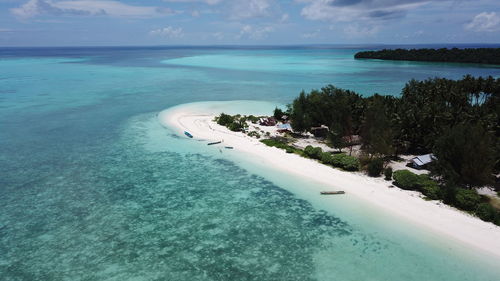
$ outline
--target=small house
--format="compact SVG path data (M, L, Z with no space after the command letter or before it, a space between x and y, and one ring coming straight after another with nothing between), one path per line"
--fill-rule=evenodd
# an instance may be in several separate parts
M413 168L418 169L425 169L435 158L433 154L425 154L427 155L423 155L417 156L415 157L410 160L410 164Z

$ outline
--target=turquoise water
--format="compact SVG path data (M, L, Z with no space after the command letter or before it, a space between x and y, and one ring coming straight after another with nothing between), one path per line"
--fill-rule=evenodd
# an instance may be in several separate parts
M358 61L351 59L356 50L336 49L272 49L268 50L220 49L60 49L0 50L0 251L0 280L498 280L500 273L495 260L405 222L348 197L319 199L303 188L315 184L256 165L245 156L230 152L207 151L204 144L188 140L161 126L156 116L159 111L184 103L215 100L261 100L265 103L243 102L239 106L266 111L275 105L288 103L303 89L317 88L329 83L356 90L366 95L376 92L396 94L408 79L439 75L456 79L465 74L500 76L500 69L446 64L401 63Z

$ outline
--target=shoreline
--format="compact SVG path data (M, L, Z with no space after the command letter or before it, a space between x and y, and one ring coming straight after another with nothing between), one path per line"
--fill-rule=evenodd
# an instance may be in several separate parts
M235 150L254 156L257 161L281 171L299 176L304 179L313 180L335 190L344 190L347 194L352 195L376 207L381 208L397 216L433 231L459 241L496 257L500 259L500 227L453 208L437 201L427 201L422 199L418 192L402 190L396 187L388 188L392 183L379 178L372 178L358 172L345 172L322 164L314 160L301 157L295 154L288 154L280 149L267 146L256 139L239 132L233 132L224 127L219 125L212 121L214 116L220 113L220 108L204 106L202 102L177 106L163 111L158 114L159 121L165 126L175 130L178 134L184 136L184 131L191 133L195 139L202 139L208 141L223 141L223 146L232 146Z

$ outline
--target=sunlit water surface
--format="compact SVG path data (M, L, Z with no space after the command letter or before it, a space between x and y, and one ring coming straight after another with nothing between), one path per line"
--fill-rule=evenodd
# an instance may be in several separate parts
M267 112L276 106L288 103L302 90L318 88L330 83L368 95L375 92L397 95L408 79L441 76L458 79L464 74L500 76L500 69L467 65L369 61L352 60L355 49L277 49L125 48L83 49L0 49L0 280L499 280L500 271L489 258L462 245L421 229L350 197L321 198L307 190L318 188L316 184L260 166L236 152L208 149L204 143L187 139L159 123L156 114L162 110L180 104L211 100L259 100L225 104L228 110Z

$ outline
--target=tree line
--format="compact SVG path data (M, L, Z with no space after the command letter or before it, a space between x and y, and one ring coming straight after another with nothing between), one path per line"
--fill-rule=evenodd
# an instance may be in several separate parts
M357 59L370 59L393 60L419 61L438 62L474 63L487 64L500 64L500 48L471 48L461 49L455 48L449 49L445 48L435 49L423 48L425 49L385 49L377 51L364 51L356 53L354 57Z
M500 170L500 101L500 79L465 76L460 80L453 80L442 78L433 78L422 81L412 80L407 83L398 97L375 94L369 97L364 97L355 92L338 88L332 85L307 93L303 92L290 104L286 113L290 116L291 126L296 132L305 132L322 125L328 126L328 142L334 147L340 150L347 149L351 152L353 136L359 135L362 150L370 162L374 161L378 165L400 154L416 154L433 153L437 159L432 166L432 174L445 186L469 188L493 183L495 179L493 175Z

